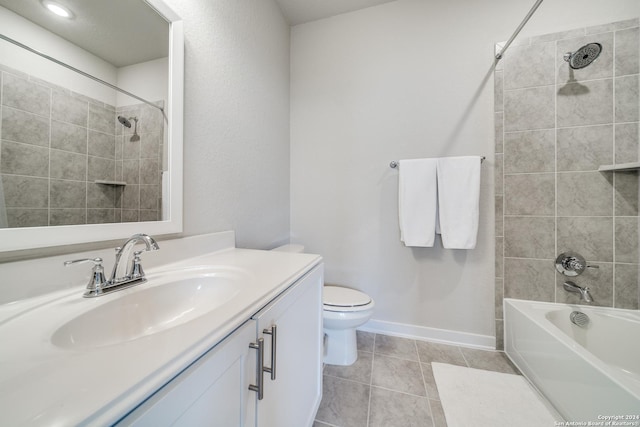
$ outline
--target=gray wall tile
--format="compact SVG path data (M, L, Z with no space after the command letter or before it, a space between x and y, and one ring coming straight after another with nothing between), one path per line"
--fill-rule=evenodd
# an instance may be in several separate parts
M161 134L157 133L149 133L141 136L140 145L140 158L154 158L158 159L160 154L161 138Z
M139 184L140 180L139 181L140 169L139 160L125 160L121 163L123 163L123 180L128 184Z
M526 258L555 259L555 217L520 217L508 216L504 218L505 230L504 242L505 246L505 256L520 258Z
M554 113L555 95L554 86L541 87L506 91L504 97L505 109L504 113L505 127L506 132L541 129L549 129L554 127L555 123Z
M46 209L13 208L7 208L6 210L7 220L9 228L27 227L48 226L48 210Z
M52 97L52 109L51 113L52 119L85 127L87 126L88 108L88 103L76 97L73 97L70 93L54 90Z
M640 119L639 112L639 105L638 101L639 97L639 75L635 75L631 76L625 76L616 78L615 83L615 119L616 123L629 122L636 122Z
M495 273L496 277L503 277L504 263L504 237L496 237L495 242Z
M82 127L68 123L52 120L51 127L51 148L85 154L87 153L87 131L86 127Z
M495 166L494 177L495 195L504 195L504 175L503 171L504 167L504 154L495 154Z
M615 163L625 163L640 161L640 150L638 122L633 123L615 124Z
M124 190L122 198L122 209L140 209L140 185L129 185L128 183Z
M632 74L638 74L640 70L640 28L637 27L615 32L616 41L615 72L616 76Z
M107 159L98 157L88 156L88 181L92 182L95 180L115 180L115 160Z
M114 186L91 183L87 183L87 208L115 208L115 195L116 189Z
M640 264L615 264L615 308L632 309L637 310L639 307L639 301L640 277L639 272Z
M558 235L557 249L559 253L570 251L578 252L589 262L596 261L613 262L613 237L612 233L613 225L613 217L560 217L557 219Z
M141 146L140 141L130 141L126 136L123 140L123 159L127 160L128 159L140 159Z
M123 209L122 208L121 215L122 213L121 222L138 222L139 220L139 213L140 211L136 209Z
M87 184L83 181L78 181L58 180L52 179L50 183L50 204L51 208L86 208L86 194Z
M503 196L495 196L495 233L496 237L504 236L504 205Z
M516 258L505 258L505 280L504 291L505 297L531 300L553 302L555 292L553 262L549 260L521 259Z
M49 201L49 186L48 179L13 175L2 174L2 178L4 189L5 203L7 208L13 207L18 208L47 208Z
M613 119L613 83L611 79L598 80L576 83L569 83L559 86L557 93L557 121L558 127L566 127L605 124L612 123Z
M555 84L555 43L539 43L535 45L515 47L510 48L508 53L504 58L504 89L519 89L523 88L550 85Z
M89 116L88 125L89 129L96 130L105 133L115 135L115 128L117 121L113 110L90 103L89 106ZM119 122L117 126L120 126Z
M78 180L86 181L87 161L87 156L88 155L57 150L50 150L50 177L56 179Z
M540 174L505 175L505 215L538 215L543 216L554 215L555 211L555 180L553 173Z
M504 315L503 314L503 309L504 287L504 279L500 278L496 278L495 281L494 291L495 301L495 319L503 319Z
M554 172L555 166L555 130L550 130L528 131L523 132L507 133L504 136L504 165L505 173L546 172Z
M115 209L87 209L87 224L96 224L111 223L115 222Z
M100 132L89 130L88 135L88 155L111 159L115 159L115 138L113 134L107 134Z
M2 139L41 146L48 147L49 143L49 135L50 127L48 118L19 110L5 106L2 106L2 122L0 128L2 131Z
M50 117L51 93L51 89L29 81L23 78L18 77L8 73L3 73L3 91L2 104L7 106L37 114L46 117Z
M69 225L86 224L86 209L82 208L83 209L50 209L50 225L54 226L59 225Z
M639 244L638 223L638 217L615 217L615 261L619 263L640 263L640 254L638 248Z
M638 201L640 193L638 173L622 173L615 173L614 212L616 216L638 216Z
M140 185L140 209L158 210L159 185Z
M504 106L503 99L504 95L503 88L503 71L496 71L494 74L494 111L499 112L503 111L503 104Z
M580 216L584 215L597 216L613 216L613 173L587 172L568 172L566 173L558 173L557 181L558 193L558 210L557 212L559 216Z
M153 184L157 185L159 182L159 167L157 159L140 159L140 184Z
M499 112L494 114L494 121L495 143L495 153L503 153L504 139L503 112Z
M590 126L584 127L562 128L557 130L557 165L558 171L578 171L597 170L600 165L613 164L613 125L602 125L600 126Z
M8 141L2 141L0 157L0 172L4 174L12 174L43 177L48 177L49 169L49 152L48 148L36 146L28 144L16 143Z

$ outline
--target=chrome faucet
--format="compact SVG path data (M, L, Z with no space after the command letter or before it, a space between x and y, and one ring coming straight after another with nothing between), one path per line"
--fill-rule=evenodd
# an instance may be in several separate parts
M580 293L581 299L590 304L593 300L590 294L588 286L582 287L578 285L571 281L566 281L563 285L564 289L569 292L576 293Z
M114 266L110 280L105 280L103 267L101 258L87 259L82 259L64 262L64 266L68 266L79 263L92 262L94 265L91 277L84 293L84 297L94 297L102 295L143 283L146 281L141 263L141 255L143 251L132 251L137 243L143 243L147 246L144 251L158 250L159 246L153 238L145 234L136 234L131 237L120 247L116 248L116 257Z
M136 234L131 237L120 247L116 247L116 257L114 267L109 282L112 284L117 284L129 282L136 280L144 280L144 274L140 262L140 251L134 252L134 257L131 256L133 251L134 246L138 243L144 243L146 246L145 251L158 250L159 246L153 238L145 234Z

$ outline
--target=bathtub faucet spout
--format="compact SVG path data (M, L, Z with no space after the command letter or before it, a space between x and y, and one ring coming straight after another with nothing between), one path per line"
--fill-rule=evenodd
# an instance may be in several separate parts
M590 294L588 286L582 287L578 285L571 281L566 281L563 285L564 289L569 292L578 293L581 295L581 299L588 303L594 302Z

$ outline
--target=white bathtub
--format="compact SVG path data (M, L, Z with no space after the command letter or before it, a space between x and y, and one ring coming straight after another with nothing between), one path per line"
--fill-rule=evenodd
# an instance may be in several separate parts
M603 422L612 421L633 423L620 425L640 425L640 311L628 310L504 299L505 315L505 352L511 360L567 421L582 422ZM569 317L573 310L589 315L590 321L586 328L582 328L571 323Z

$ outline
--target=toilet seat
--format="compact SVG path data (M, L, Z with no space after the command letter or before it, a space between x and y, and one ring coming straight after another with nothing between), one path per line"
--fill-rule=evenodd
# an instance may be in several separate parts
M373 303L372 299L365 293L353 289L336 286L325 286L323 293L323 308L325 311L342 312L352 312L370 310Z

